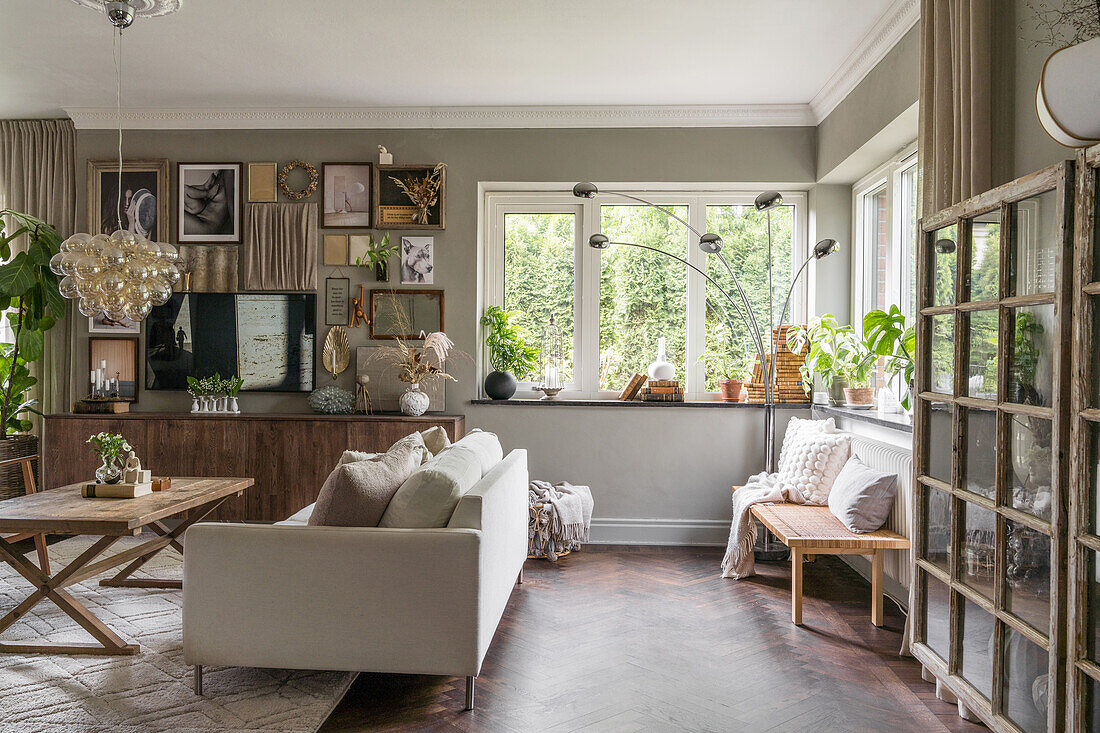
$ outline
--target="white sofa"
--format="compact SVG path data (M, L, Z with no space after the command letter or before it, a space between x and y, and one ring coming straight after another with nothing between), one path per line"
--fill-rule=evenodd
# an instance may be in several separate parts
M520 582L527 549L527 451L515 449L491 469L460 499L447 527L435 529L352 528L306 525L312 505L277 525L200 523L188 529L184 553L183 626L185 663L195 666L195 690L200 695L203 665L466 676L466 709L473 709L474 682L516 581Z

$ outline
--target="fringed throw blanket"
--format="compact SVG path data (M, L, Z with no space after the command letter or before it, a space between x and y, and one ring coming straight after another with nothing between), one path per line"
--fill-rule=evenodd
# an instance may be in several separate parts
M574 548L577 544L588 540L593 506L593 500L589 486L577 486L564 482L553 485L545 481L530 481L529 488L530 519L529 524L529 546L532 550L531 554L545 557L553 561L561 554Z
M755 574L753 549L756 541L756 523L750 510L752 505L759 503L789 503L806 504L806 499L798 489L791 487L784 488L777 485L776 479L778 474L759 473L750 477L746 484L732 494L732 520L727 550L722 562L723 577L738 579Z

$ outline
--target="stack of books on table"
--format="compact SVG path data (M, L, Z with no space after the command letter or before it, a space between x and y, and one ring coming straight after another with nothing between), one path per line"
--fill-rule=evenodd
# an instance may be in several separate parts
M678 380L649 380L646 385L641 389L640 396L643 401L658 402L684 402L684 394L683 389L680 385Z
M773 334L776 339L777 349L775 371L775 380L773 384L773 402L778 403L804 403L809 401L809 390L803 379L800 369L805 359L805 347L801 353L793 352L787 342L787 331L794 326L787 324L775 328ZM749 402L765 402L765 386L762 367L762 363L759 359L753 366L752 380L746 387ZM767 359L770 364L770 355Z
M81 488L81 496L85 498L136 498L140 496L151 494L153 490L152 482L127 483L119 483L111 484L91 482L84 484Z

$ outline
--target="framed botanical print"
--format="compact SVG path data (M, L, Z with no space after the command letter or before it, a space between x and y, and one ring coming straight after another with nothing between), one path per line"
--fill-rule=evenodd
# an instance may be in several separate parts
M88 232L110 234L120 228L154 241L167 241L169 237L169 216L168 201L169 167L167 159L123 160L120 186L118 160L87 160Z
M373 167L371 163L322 163L321 185L322 199L322 228L369 228L371 224L371 213L373 182Z
M376 167L374 202L374 226L380 228L396 228L410 230L441 230L445 228L446 165L442 163L431 165L380 165Z
M242 240L242 163L177 163L177 223L179 243L226 244L240 244Z

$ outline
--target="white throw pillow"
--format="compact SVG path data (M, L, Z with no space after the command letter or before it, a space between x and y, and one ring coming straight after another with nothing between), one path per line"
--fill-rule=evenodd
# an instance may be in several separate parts
M478 429L474 429L464 437L453 444L448 450L461 446L470 450L477 456L481 467L482 477L503 459L503 452L501 444L496 434Z
M446 527L461 497L482 478L481 461L474 450L456 443L412 473L393 496L378 526L383 527L415 528Z
M780 458L776 483L779 488L799 491L808 503L824 505L837 476L848 459L850 451L850 435L836 432L834 420L815 421L792 418L787 429Z
M852 532L865 533L877 531L886 522L893 507L896 491L897 475L880 472L868 467L856 456L852 456L845 464L836 479L828 496L828 505L833 514Z

